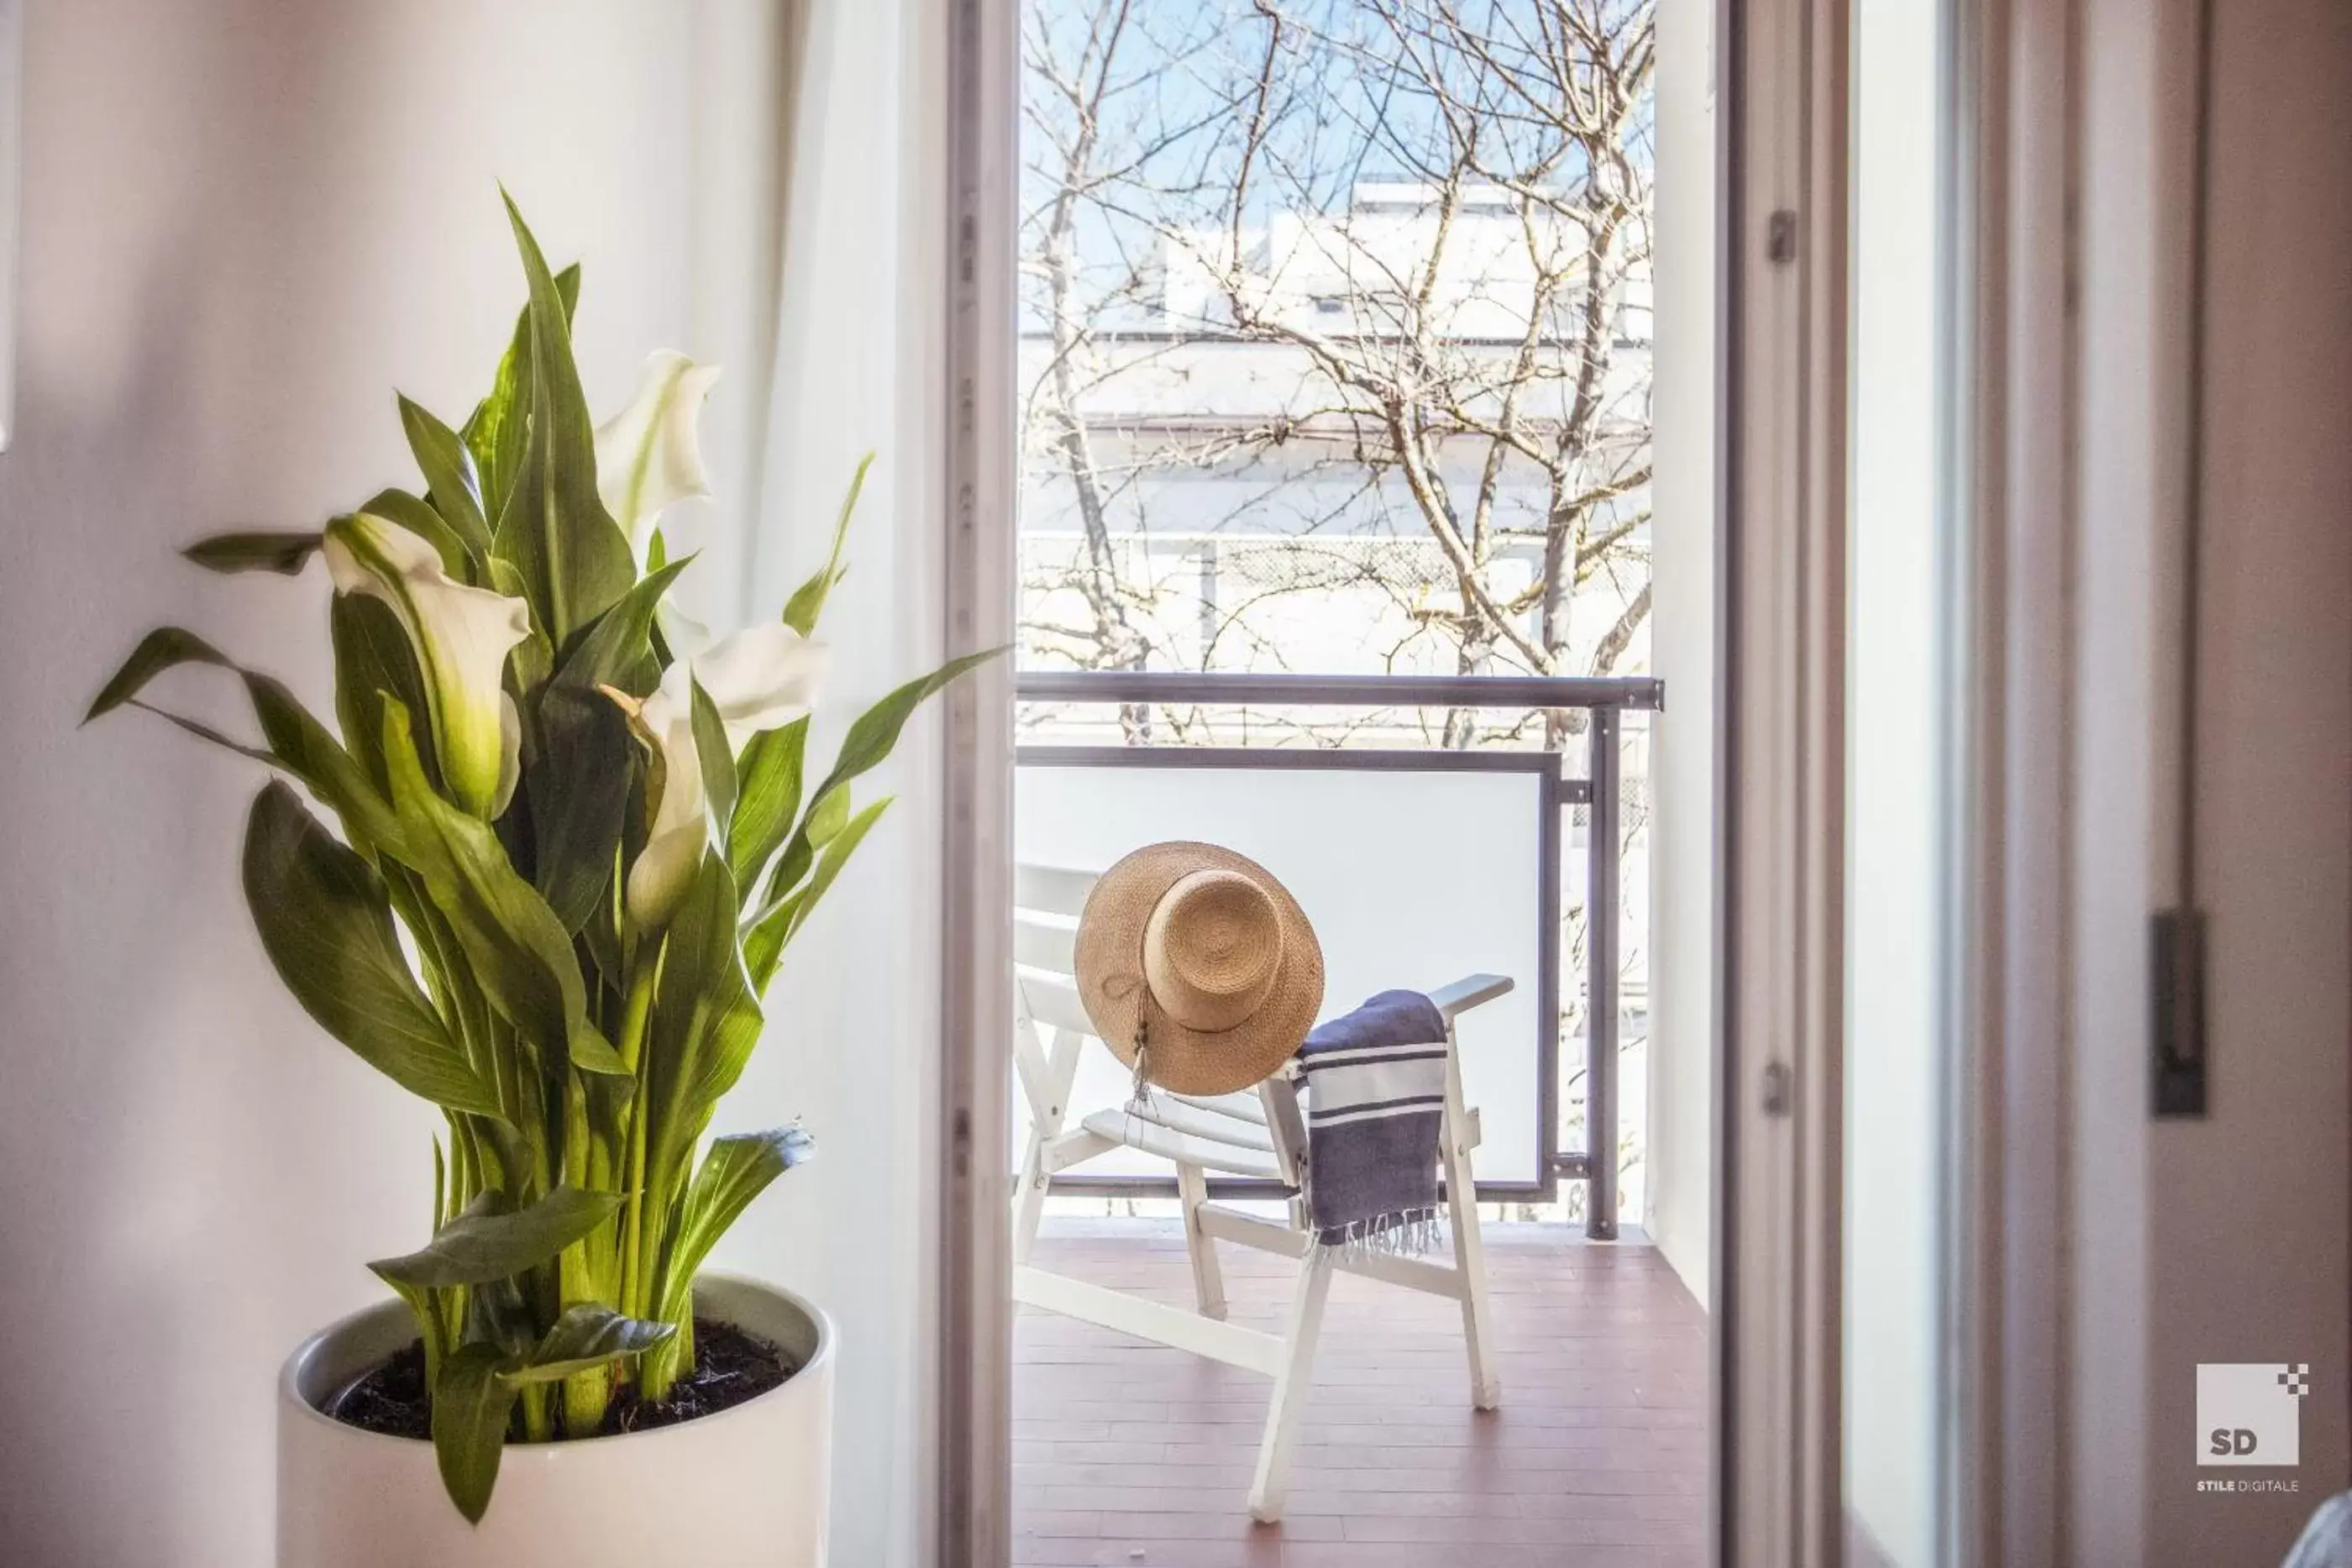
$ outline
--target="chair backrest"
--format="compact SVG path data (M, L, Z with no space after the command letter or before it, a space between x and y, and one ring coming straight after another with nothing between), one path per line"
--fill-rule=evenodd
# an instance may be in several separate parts
M1075 980L1074 946L1076 921L1098 877L1095 873L1021 863L1015 867L1013 945L1016 992L1024 1018L1054 1029L1066 1029L1092 1038L1095 1033L1079 997Z

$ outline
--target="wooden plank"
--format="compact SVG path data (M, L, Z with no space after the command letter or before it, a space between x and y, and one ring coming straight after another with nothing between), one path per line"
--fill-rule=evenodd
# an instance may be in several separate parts
M1166 1304L1024 1265L1013 1270L1013 1294L1015 1301L1269 1376L1276 1375L1286 1364L1286 1342L1276 1336L1212 1319Z
M1334 1271L1312 1399L1304 1412L1281 1529L1252 1525L1245 1509L1270 1386L1248 1373L1052 1312L1023 1307L1014 1328L1013 1568L1066 1568L1144 1562L1177 1568L1556 1568L1564 1562L1697 1565L1704 1558L1709 1513L1708 1335L1706 1314L1646 1243L1591 1244L1569 1225L1495 1224L1485 1228L1496 1363L1512 1393L1507 1427L1465 1398L1459 1305ZM1193 1290L1182 1233L1176 1221L1048 1218L1034 1261L1058 1273L1184 1305ZM1297 1262L1220 1243L1223 1281L1234 1321L1278 1330L1297 1292Z

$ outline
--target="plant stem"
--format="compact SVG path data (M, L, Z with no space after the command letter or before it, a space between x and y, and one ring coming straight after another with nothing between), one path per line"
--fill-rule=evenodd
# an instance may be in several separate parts
M541 1442L552 1440L553 1431L549 1386L543 1384L528 1385L522 1389L520 1401L526 1437L528 1441Z
M563 1417L567 1435L583 1436L602 1427L612 1386L610 1366L597 1366L572 1375L563 1380ZM589 1186L589 1124L585 1086L579 1071L564 1072L564 1180L568 1185L583 1189ZM564 1308L602 1298L593 1249L595 1239L585 1237L563 1248L559 1262L561 1305Z
M644 1189L651 1059L644 1048L660 961L657 952L632 971L618 1051L635 1074L635 1088L624 1116L627 1148L621 1254L620 1310L627 1315L643 1317L645 1289L642 1245Z

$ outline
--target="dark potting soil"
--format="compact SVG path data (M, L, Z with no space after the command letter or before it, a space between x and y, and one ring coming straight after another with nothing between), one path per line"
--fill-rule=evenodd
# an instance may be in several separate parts
M718 1413L771 1390L798 1370L778 1348L730 1324L698 1316L695 1321L696 1364L691 1375L678 1378L666 1400L640 1402L633 1386L615 1392L599 1437L671 1425ZM359 1379L331 1402L327 1414L342 1423L381 1434L422 1439L430 1438L430 1396L425 1382L422 1342L413 1342Z

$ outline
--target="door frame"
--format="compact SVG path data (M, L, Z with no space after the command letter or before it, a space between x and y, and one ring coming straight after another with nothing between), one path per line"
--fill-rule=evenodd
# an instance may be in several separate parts
M1743 1568L1804 1568L1843 1561L1841 1485L1845 625L1849 26L1847 0L1725 0L1718 25L1720 136L1719 562L1719 984L1717 1560Z
M1010 1563L1012 1249L1007 1150L1012 1147L1011 1076L1005 1053L1015 1007L1012 981L1013 660L995 659L944 693L940 1088L935 1176L940 1244L935 1343L933 1561L945 1565ZM933 153L944 169L940 254L945 259L943 583L946 646L950 653L1010 646L1015 640L1015 297L1019 0L928 0L922 8L946 39L944 145Z
M1842 1560L1840 1488L1845 450L1847 0L1722 0L1718 18L1718 737L1719 935L1717 1025L1716 1561L1746 1568L1808 1568ZM943 764L945 893L937 1197L940 1215L931 1538L940 1563L1003 1564L1010 1555L1010 1307L1003 1149L1010 1147L1009 1083L1000 1053L1009 997L1012 740L1009 671L1000 667L948 693ZM1006 644L1014 633L1013 374L1018 0L929 0L944 32L946 324L943 562L949 651Z

